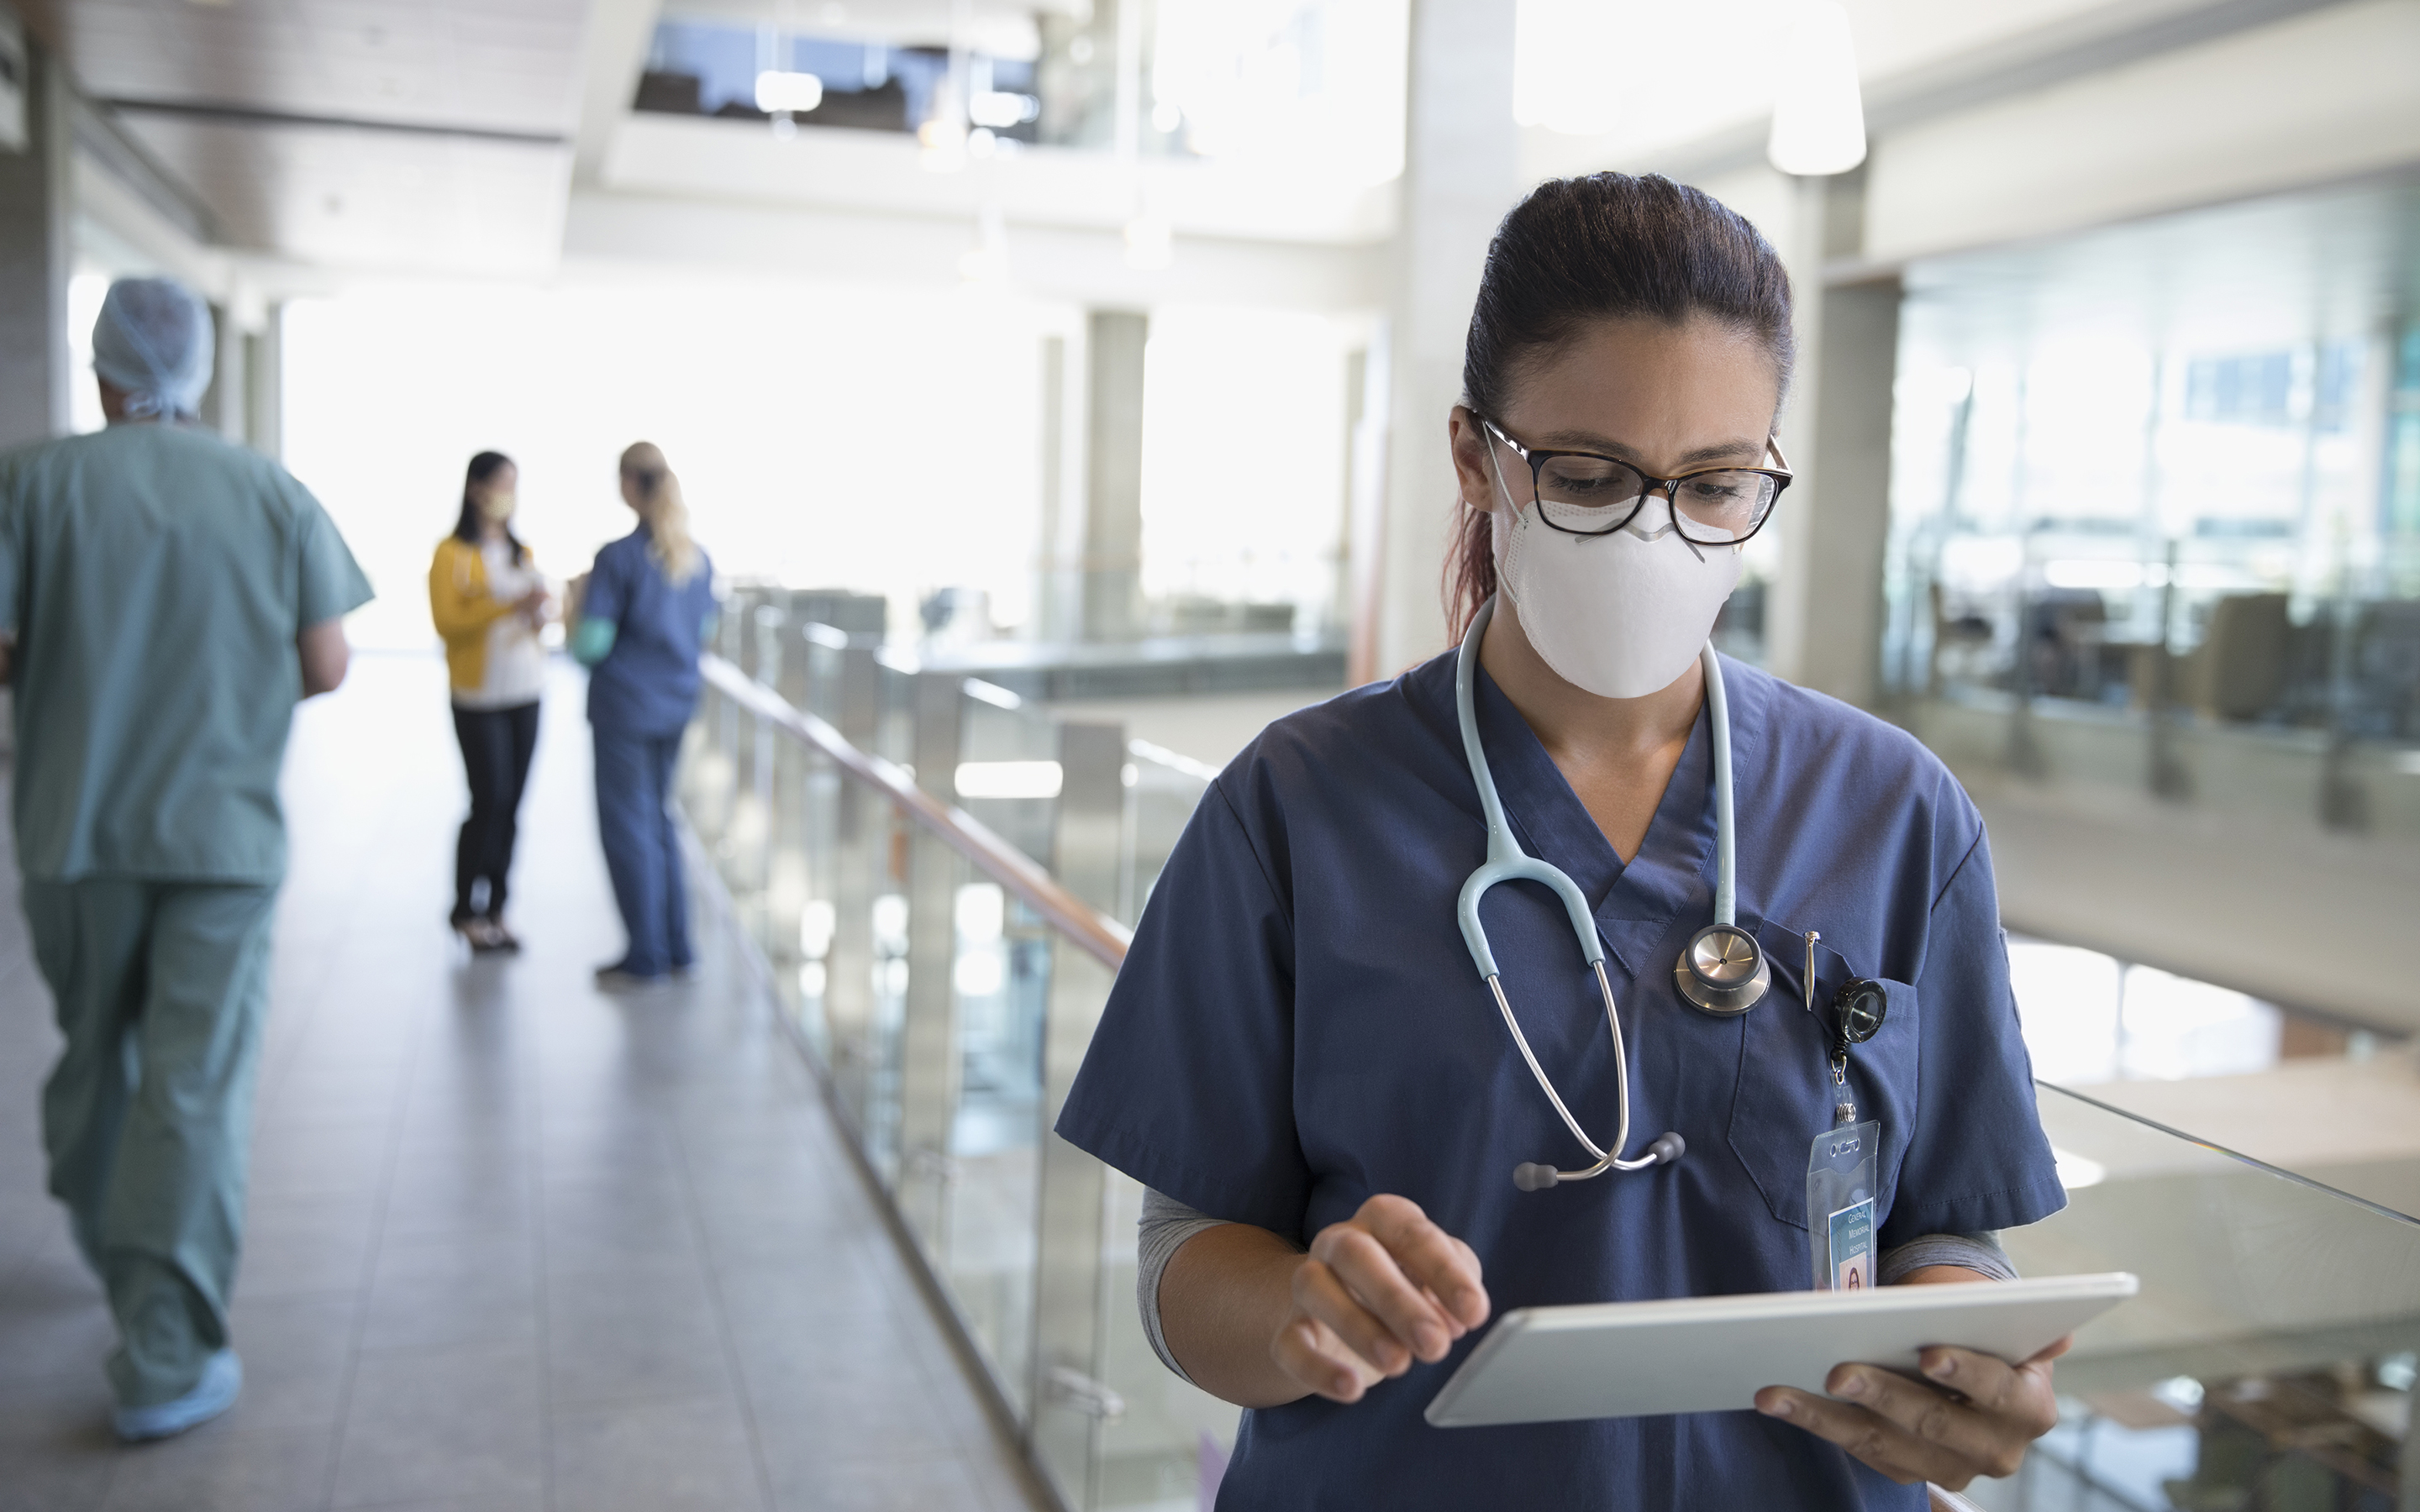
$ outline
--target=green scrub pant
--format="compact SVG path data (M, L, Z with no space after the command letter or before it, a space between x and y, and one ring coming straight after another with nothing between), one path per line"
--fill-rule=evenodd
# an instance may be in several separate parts
M77 1243L105 1287L122 1342L106 1367L120 1404L144 1407L178 1398L197 1385L209 1357L228 1343L227 1306L241 1240L253 1088L266 1005L274 887L119 880L27 881L22 898L38 962L53 991L67 1046L44 1088L43 1120L51 1193L67 1206Z

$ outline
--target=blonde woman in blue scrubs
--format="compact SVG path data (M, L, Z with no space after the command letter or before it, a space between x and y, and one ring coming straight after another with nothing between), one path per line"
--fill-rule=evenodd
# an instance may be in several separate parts
M1923 1508L1924 1486L2008 1473L2055 1418L2049 1355L2015 1366L1953 1348L1925 1352L1927 1382L1843 1365L1823 1396L1769 1388L1752 1412L1437 1430L1420 1412L1497 1312L1513 1307L1804 1288L1809 1273L1805 1181L1809 1140L1833 1121L1829 1024L1802 1008L1806 933L1817 930L1816 998L1858 977L1883 983L1890 1011L1849 1065L1848 1091L1883 1131L1875 1219L1882 1284L1974 1283L2013 1274L1991 1235L2055 1212L2065 1201L2034 1107L1980 818L1951 776L1910 736L1843 704L1726 660L1741 925L1763 945L1775 980L1763 1006L1729 1018L1695 1011L1675 990L1675 961L1714 914L1714 772L1701 648L1740 571L1740 546L1768 520L1789 480L1771 439L1791 377L1791 289L1774 252L1748 223L1695 189L1606 173L1543 185L1504 220L1487 258L1449 437L1462 501L1447 579L1455 638L1493 601L1478 649L1475 726L1513 831L1584 893L1625 1019L1636 1127L1681 1134L1685 1159L1527 1192L1510 1178L1525 1163L1588 1164L1518 1054L1455 926L1458 890L1488 853L1479 797L1459 733L1452 653L1275 723L1212 784L1152 898L1058 1130L1149 1187L1142 1242L1144 1322L1171 1368L1248 1411L1218 1504L1225 1508ZM1487 894L1484 921L1529 1042L1582 1119L1610 1123L1619 1070L1594 977L1575 966L1571 921L1545 888L1508 885ZM1727 544L1692 543L1682 528L1711 499L1729 509Z

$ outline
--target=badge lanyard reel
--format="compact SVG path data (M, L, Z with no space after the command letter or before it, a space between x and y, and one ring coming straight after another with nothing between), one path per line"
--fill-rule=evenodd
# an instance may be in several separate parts
M1807 1182L1807 1207L1813 1289L1869 1290L1877 1285L1873 1216L1878 1184L1879 1120L1860 1120L1845 1077L1851 1045L1868 1041L1882 1026L1888 999L1879 983L1860 979L1848 981L1832 999L1829 1069L1836 1101L1834 1126L1817 1136L1810 1147ZM1810 1014L1814 1012L1816 932L1807 933L1804 1004Z

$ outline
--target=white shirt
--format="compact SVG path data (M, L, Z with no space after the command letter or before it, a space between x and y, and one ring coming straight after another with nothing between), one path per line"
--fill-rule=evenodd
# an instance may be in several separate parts
M499 618L489 626L483 683L477 690L455 690L452 702L464 708L500 709L535 702L542 692L546 670L545 652L537 633L523 615L516 612ZM545 583L541 575L514 561L510 546L502 542L484 542L480 549L490 598L511 604Z

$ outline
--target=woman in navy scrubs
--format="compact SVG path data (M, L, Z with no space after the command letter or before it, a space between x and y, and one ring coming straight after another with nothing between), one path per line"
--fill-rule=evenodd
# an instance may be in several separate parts
M1817 932L1815 1001L1855 976L1884 983L1887 1017L1848 1060L1848 1093L1883 1129L1874 1220L1884 1285L1983 1281L2011 1274L1990 1235L2055 1212L2065 1200L2035 1112L1980 817L1944 766L1908 735L1843 704L1726 660L1741 925L1762 943L1774 980L1761 1006L1730 1018L1697 1011L1675 990L1675 960L1714 914L1714 756L1700 648L1738 572L1738 545L1692 545L1684 513L1723 491L1754 506L1730 532L1744 540L1777 499L1735 487L1747 470L1783 471L1770 440L1791 374L1790 285L1771 248L1745 220L1691 188L1606 173L1542 186L1507 217L1489 251L1449 437L1462 497L1447 582L1456 637L1493 597L1478 656L1475 723L1513 832L1584 893L1624 1016L1634 1130L1682 1134L1680 1161L1524 1192L1515 1166L1590 1163L1525 1066L1455 925L1457 892L1487 854L1481 803L1458 729L1452 653L1271 725L1211 786L1155 891L1058 1130L1146 1185L1144 1319L1171 1365L1247 1412L1221 1507L1922 1508L1923 1486L2009 1473L2055 1417L2049 1356L2012 1366L1956 1349L1926 1351L1928 1383L1843 1365L1822 1396L1771 1387L1751 1412L1433 1429L1420 1412L1499 1309L1804 1288L1809 1281L1807 1155L1834 1115L1829 1021L1802 1008L1807 932ZM1544 887L1513 884L1487 893L1482 918L1528 1041L1580 1122L1602 1139L1616 1121L1616 1048L1563 908ZM1592 536L1541 518L1557 494L1545 452L1569 453L1608 521L1644 496L1627 525Z
M588 714L594 736L594 781L601 845L628 944L621 959L597 968L597 980L608 987L638 986L688 970L692 961L680 848L668 804L682 735L694 710L702 679L698 662L716 615L712 563L691 537L680 486L659 447L643 441L627 448L619 462L622 497L640 519L633 532L601 548L584 580L571 653L590 670Z

